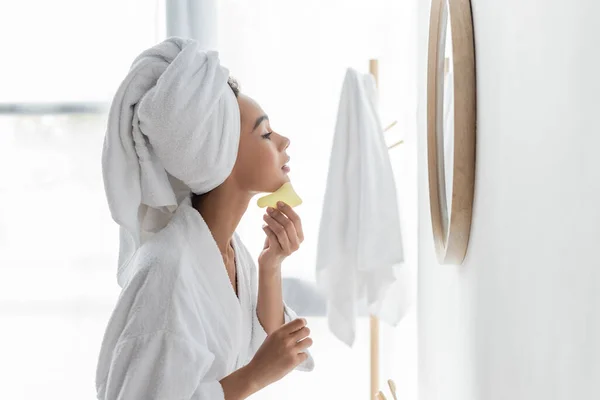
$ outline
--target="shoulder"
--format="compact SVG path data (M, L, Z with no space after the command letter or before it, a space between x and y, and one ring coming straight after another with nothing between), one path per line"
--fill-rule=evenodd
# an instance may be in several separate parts
M128 283L124 286L119 299L117 307L128 316L128 322L124 332L124 336L140 335L162 330L173 330L171 314L180 306L180 302L185 300L186 295L182 290L187 286L180 282L185 279L185 248L178 232L167 227L155 235L138 249L133 262L133 274Z
M124 292L135 290L136 291L153 282L157 283L161 281L163 286L172 280L178 275L178 271L181 263L182 251L178 238L178 233L166 228L164 230L156 234L146 242L137 250L131 263L131 277L127 283L123 288Z
M149 277L159 277L164 282L165 275L170 276L177 276L183 260L189 248L189 237L190 233L186 224L187 214L186 210L179 210L167 225L167 226L151 236L145 242L137 251L133 260L134 278L142 276Z
M180 261L182 250L181 234L176 230L169 226L156 234L139 248L134 260L137 269L140 270L147 268L163 267L177 265Z
M169 333L169 337L182 338L194 343L200 343L205 341L205 334L204 327L206 310L203 309L206 303L198 300L198 295L193 292L194 286L186 284L187 279L182 265L175 262L167 265L160 262L156 264L150 263L142 266L123 290L115 308L115 314L121 317L119 340L127 340L131 338L142 337L162 333ZM189 332L195 332L192 337Z

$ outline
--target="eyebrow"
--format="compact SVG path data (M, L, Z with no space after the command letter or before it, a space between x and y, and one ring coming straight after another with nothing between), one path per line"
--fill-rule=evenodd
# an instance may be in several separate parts
M252 130L253 131L265 120L269 120L269 119L267 115L263 115L258 118L257 119L254 126Z

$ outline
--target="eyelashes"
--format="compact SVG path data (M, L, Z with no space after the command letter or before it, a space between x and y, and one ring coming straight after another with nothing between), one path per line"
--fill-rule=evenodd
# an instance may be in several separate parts
M273 132L268 132L264 134L261 136L265 139L270 139L270 137Z

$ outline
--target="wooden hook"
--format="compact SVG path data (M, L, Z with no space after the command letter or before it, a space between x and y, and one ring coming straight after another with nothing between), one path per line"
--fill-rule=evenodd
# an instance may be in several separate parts
M401 141L396 142L393 144L389 146L388 145L388 150L390 150L404 143L404 140L399 140Z
M388 131L396 125L398 121L396 121L398 120L394 121L383 130L384 133Z

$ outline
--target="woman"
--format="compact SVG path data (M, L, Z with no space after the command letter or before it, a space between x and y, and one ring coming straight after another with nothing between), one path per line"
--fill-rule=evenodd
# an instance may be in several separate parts
M298 318L282 301L281 264L303 241L302 224L297 214L284 203L264 215L265 244L258 260L258 270L235 230L252 197L258 192L273 192L287 181L289 140L271 129L268 118L256 102L241 93L226 69L220 65L217 53L201 51L195 41L170 38L138 56L114 98L110 112L102 159L105 188L112 216L120 226L120 244L118 281L123 289L107 327L99 358L96 381L98 399L225 399L230 400L243 399L281 378L295 368L310 371L315 363L306 351L312 343L306 321Z

